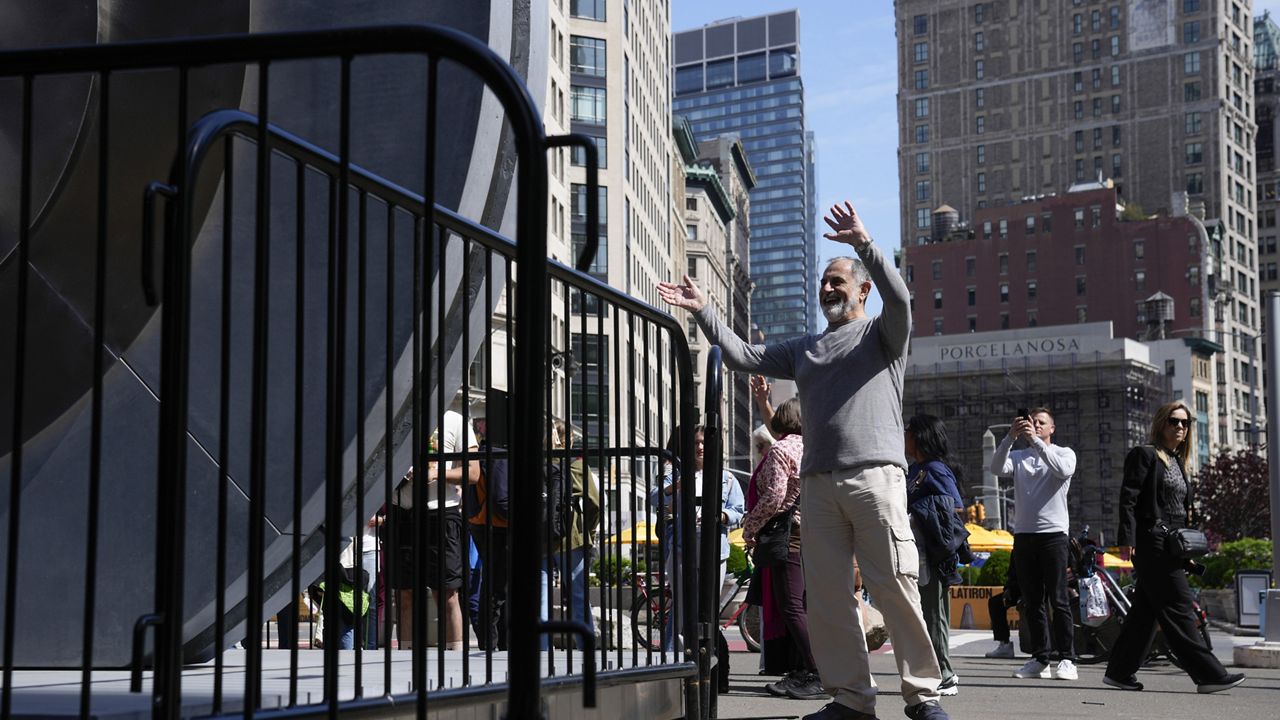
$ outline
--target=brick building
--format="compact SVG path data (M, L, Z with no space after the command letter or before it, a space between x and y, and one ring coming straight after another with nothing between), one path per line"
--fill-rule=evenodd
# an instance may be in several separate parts
M953 228L941 217L934 234L938 241L904 247L902 266L912 297L913 331L915 336L942 335L1111 320L1116 337L1137 339L1156 336L1161 328L1165 335L1199 333L1203 327L1208 285L1202 271L1206 249L1194 223L1186 217L1126 220L1115 189L1094 183L1064 194L978 210L970 227ZM1160 292L1172 300L1172 317L1157 326L1146 302Z

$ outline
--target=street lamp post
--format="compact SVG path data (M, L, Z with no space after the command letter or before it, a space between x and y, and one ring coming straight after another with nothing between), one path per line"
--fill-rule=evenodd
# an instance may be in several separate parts
M1280 578L1280 421L1277 417L1280 406L1280 334L1274 332L1276 322L1280 317L1280 292L1270 291L1266 295L1266 318L1271 324L1272 332L1268 334L1268 367L1270 382L1267 389L1268 401L1267 448L1270 489L1270 518L1273 561L1272 578ZM1266 642L1280 643L1280 590L1269 590L1266 599Z

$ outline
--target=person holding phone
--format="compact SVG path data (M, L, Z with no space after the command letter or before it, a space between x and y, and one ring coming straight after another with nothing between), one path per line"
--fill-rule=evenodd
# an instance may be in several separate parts
M1013 674L1018 678L1055 678L1061 680L1078 680L1073 643L1074 629L1067 584L1069 515L1067 497L1076 462L1074 450L1053 444L1054 420L1048 408L1038 407L1029 411L1020 408L1007 434L992 456L990 471L997 476L1013 478L1016 501L1014 520L1016 573L1021 587L1033 658ZM1045 604L1046 598L1053 607L1052 641ZM1020 438L1028 443L1027 449L1013 450L1013 445ZM1058 660L1056 667L1050 670L1051 645Z

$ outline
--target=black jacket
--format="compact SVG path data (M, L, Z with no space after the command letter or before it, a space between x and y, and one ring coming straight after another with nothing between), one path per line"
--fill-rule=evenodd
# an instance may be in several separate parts
M1119 522L1117 544L1123 546L1149 546L1155 539L1150 530L1164 517L1161 509L1164 490L1163 476L1167 465L1169 455L1158 451L1151 444L1133 448L1126 458L1120 497ZM1191 492L1189 486L1184 501L1184 517L1180 519L1189 523L1191 511Z

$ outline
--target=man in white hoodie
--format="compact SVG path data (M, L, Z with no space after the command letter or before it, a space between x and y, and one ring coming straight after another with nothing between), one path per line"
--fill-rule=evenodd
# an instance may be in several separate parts
M1054 421L1049 409L1041 407L1015 418L1008 433L993 455L990 470L995 475L1013 478L1016 501L1014 523L1016 572L1023 600L1033 657L1013 675L1019 678L1050 677L1050 632L1045 604L1046 596L1053 610L1052 646L1060 659L1051 676L1063 680L1076 680L1078 676L1073 645L1073 621L1067 589L1068 539L1069 522L1067 496L1076 465L1076 455L1071 449L1053 444ZM1030 443L1026 449L1012 450L1013 443L1020 437Z

